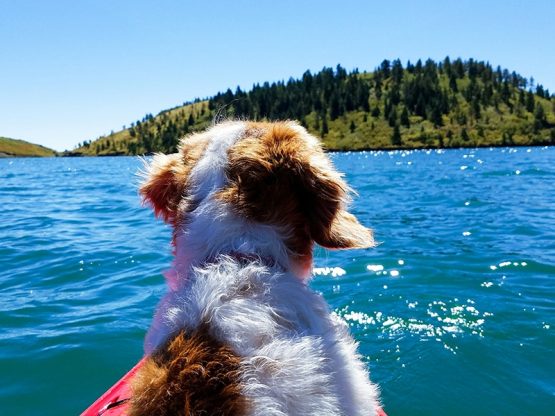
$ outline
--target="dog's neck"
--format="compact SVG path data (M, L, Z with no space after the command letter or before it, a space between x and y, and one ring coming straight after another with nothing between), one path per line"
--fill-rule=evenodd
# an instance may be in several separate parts
M177 279L185 279L192 267L200 267L207 263L214 263L221 255L237 259L242 263L249 259L257 260L267 266L277 268L283 271L291 272L302 280L308 280L310 276L312 267L312 255L300 258L289 252L285 244L284 231L279 230L274 227L248 221L235 215L230 208L218 202L213 202L209 199L188 215L187 220L174 231L175 256L173 267L177 275Z

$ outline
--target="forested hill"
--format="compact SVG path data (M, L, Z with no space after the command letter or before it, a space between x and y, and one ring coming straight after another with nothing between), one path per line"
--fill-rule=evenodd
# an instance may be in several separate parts
M155 117L149 114L121 131L79 145L71 154L105 155L110 154L137 154L175 151L179 138L191 132L203 129L219 117L261 120L297 119L311 132L322 138L327 148L333 150L377 149L555 144L555 96L538 84L515 73L480 61L445 58L442 62L429 61L403 64L399 60L385 61L372 72L347 71L339 65L334 69L326 68L317 73L305 72L300 79L254 85L250 91L228 90L204 101L198 100L160 113Z

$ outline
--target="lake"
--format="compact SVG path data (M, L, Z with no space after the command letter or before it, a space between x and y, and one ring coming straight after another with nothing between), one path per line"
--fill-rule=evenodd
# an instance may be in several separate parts
M339 153L330 155L358 193L351 209L363 223L373 228L380 246L371 250L332 252L317 248L313 288L323 293L335 312L349 323L371 372L371 378L381 386L384 408L391 415L552 415L555 399L555 147ZM112 158L0 159L0 389L0 413L14 415L55 415L80 413L141 358L143 339L157 302L166 291L161 273L171 264L170 229L140 205L135 174L140 164L137 158Z

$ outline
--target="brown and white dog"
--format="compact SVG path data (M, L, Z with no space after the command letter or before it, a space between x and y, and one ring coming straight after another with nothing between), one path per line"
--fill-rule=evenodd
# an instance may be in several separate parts
M322 150L320 142L295 122L263 123L238 121L223 123L182 140L178 153L167 155L157 154L147 168L146 178L139 191L158 216L172 225L175 256L172 270L167 273L169 291L159 305L145 342L145 350L149 358L133 382L132 415L374 415L379 412L378 395L345 324L331 312L323 298L309 288L314 243L333 249L367 248L374 245L373 234L346 211L349 188Z

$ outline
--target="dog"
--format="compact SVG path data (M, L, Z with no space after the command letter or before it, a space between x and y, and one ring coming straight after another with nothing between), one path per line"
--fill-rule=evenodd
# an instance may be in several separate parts
M145 339L146 362L133 380L129 415L381 415L377 387L372 382L345 323L331 311L321 295L311 290L308 285L311 275L314 243L332 249L368 248L375 245L372 232L347 211L350 189L324 152L320 141L295 122L263 122L227 121L183 139L176 154L156 154L147 166L140 193L157 215L173 227L174 263L166 276L169 290L158 306L154 319Z

